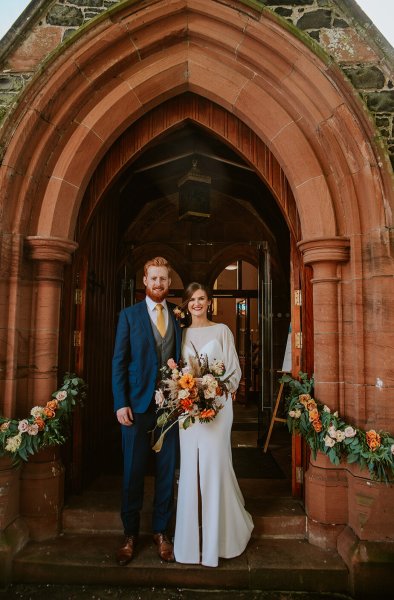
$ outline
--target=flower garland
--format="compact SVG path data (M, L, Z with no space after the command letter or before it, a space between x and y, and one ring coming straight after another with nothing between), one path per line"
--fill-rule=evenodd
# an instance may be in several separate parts
M29 456L34 454L44 447L63 444L67 440L63 430L78 402L81 406L86 393L86 385L83 380L74 374L66 373L64 377L63 385L51 395L53 399L48 401L45 406L36 406L31 409L29 417L20 420L7 418L0 416L0 456L11 456L17 463L20 459L27 461Z
M353 427L345 422L336 412L332 412L328 406L322 404L312 397L314 379L308 378L307 374L300 372L298 381L289 375L283 375L279 381L289 385L290 392L287 398L287 422L290 433L300 433L306 440L311 449L314 459L318 450L327 455L332 463L338 465L345 456L348 464L358 463L361 468L368 468L372 480L389 482L394 479L394 437L388 433L371 429L367 431Z

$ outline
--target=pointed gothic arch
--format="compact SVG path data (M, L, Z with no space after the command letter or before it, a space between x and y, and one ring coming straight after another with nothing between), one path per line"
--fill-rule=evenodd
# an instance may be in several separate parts
M13 302L8 314L7 337L7 380L4 386L7 411L13 413L18 395L28 388L36 403L45 400L55 388L62 270L75 248L74 231L84 195L100 162L126 131L152 109L188 91L218 106L216 116L208 113L205 127L215 130L219 123L210 121L221 112L233 116L221 124L226 127L248 126L267 152L255 153L255 164L272 181L272 190L290 190L295 202L281 205L289 223L300 222L298 244L305 263L313 266L316 389L321 400L344 415L353 415L354 423L394 430L391 404L392 374L383 360L379 375L391 385L377 391L375 384L377 363L389 345L389 331L382 320L378 347L375 340L376 330L372 314L373 290L363 282L372 277L380 299L387 288L383 279L392 274L388 253L394 198L390 175L380 157L373 124L342 73L323 52L315 53L312 44L268 13L239 2L230 5L201 0L172 0L168 2L126 3L114 13L88 25L83 32L57 50L31 82L7 122L3 137L5 151L0 169L0 183L5 197L3 220L10 265L7 282ZM38 368L26 385L18 370L18 334L33 310L34 331L21 360ZM36 266L31 285L39 300L21 298L23 273L31 264L22 253L23 243ZM310 493L310 518L329 526L333 521L341 526L349 521L331 520L332 514L318 508ZM325 538L321 530L314 536L331 544L330 531Z

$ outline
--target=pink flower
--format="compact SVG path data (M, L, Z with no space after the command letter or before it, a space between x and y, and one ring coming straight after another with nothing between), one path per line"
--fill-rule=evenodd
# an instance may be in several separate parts
M177 368L177 365L173 358L170 358L167 362L168 367L172 370Z
M27 431L29 426L28 420L24 419L19 422L18 427L19 432L23 433Z
M33 436L38 434L39 428L38 430L38 426L35 422L34 424L29 425L27 431L28 434Z

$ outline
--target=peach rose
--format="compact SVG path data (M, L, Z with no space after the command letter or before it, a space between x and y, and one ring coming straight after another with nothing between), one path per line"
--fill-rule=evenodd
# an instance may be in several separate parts
M36 425L37 424L39 432L40 431L42 431L45 427L45 421L40 417L36 417L35 420Z

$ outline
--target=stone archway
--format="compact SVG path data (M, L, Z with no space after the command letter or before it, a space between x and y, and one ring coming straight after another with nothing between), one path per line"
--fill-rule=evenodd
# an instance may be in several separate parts
M255 158L265 164L266 173L274 172L271 160L274 156L285 176L274 185L291 187L300 223L299 247L306 263L313 266L316 393L325 404L353 417L355 423L394 429L390 403L390 387L377 391L374 385L378 366L385 382L393 380L383 358L389 344L390 325L381 321L378 349L375 339L378 325L373 319L373 306L385 295L385 278L393 273L388 250L392 223L393 193L388 173L380 166L373 127L350 87L327 57L315 54L307 44L277 23L270 15L236 2L234 6L212 4L207 0L186 0L180 4L176 0L164 3L128 4L112 18L104 18L86 29L74 42L61 49L29 86L13 114L2 140L7 147L1 167L1 183L6 202L4 209L4 233L11 264L6 283L14 301L7 315L7 364L6 405L11 415L26 386L35 402L43 401L55 387L61 265L70 260L76 221L85 191L98 164L122 133L144 113L187 90L209 100L246 124L270 151ZM33 314L34 331L21 359L38 369L24 377L19 377L18 362L19 331L30 310ZM52 334L48 339L42 305L18 294L27 271L35 295L49 303ZM344 525L328 511L311 512L319 523ZM24 241L37 268L21 256ZM320 543L329 543L335 536L321 533ZM373 287L364 282L373 277ZM287 218L291 208L283 206ZM328 499L328 483L323 492Z

